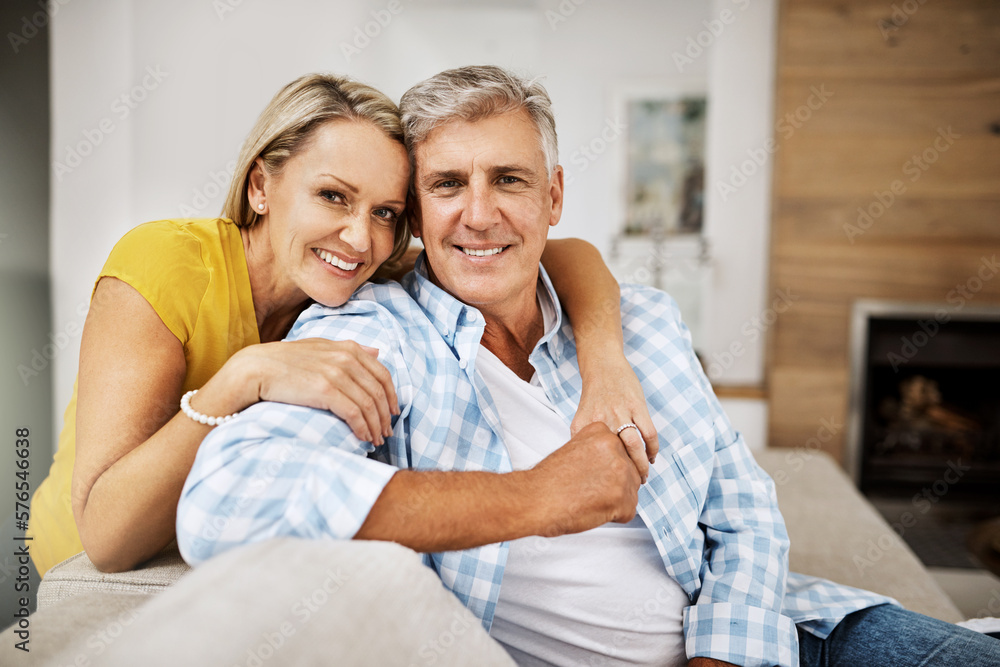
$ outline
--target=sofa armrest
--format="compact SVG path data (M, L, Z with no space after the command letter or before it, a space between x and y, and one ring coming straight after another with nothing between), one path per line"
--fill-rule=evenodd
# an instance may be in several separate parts
M79 594L92 592L146 594L158 593L170 586L191 569L181 558L175 542L148 562L133 570L119 573L105 573L98 570L83 551L56 565L47 572L39 587L37 599L38 608L42 609Z

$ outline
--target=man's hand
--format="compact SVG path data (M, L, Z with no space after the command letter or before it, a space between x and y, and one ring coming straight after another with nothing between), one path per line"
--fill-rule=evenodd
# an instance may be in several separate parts
M549 537L589 530L611 521L626 523L635 517L640 476L622 441L602 423L593 423L583 428L567 443L540 462L531 470L532 486L538 490L541 500L539 504L541 535Z
M696 657L689 660L688 667L740 667L729 663L705 657Z

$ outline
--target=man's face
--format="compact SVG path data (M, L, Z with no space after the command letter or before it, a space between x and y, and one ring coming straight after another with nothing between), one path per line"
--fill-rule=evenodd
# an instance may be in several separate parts
M483 310L484 314L500 317L534 303L538 266L549 228L558 223L562 211L563 176L561 166L549 177L536 128L524 110L499 115L474 122L456 120L435 128L415 149L417 209L413 222L414 235L421 238L427 254L431 280L460 300Z

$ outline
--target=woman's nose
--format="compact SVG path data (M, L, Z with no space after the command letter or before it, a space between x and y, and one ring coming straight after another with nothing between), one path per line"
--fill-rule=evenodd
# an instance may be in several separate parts
M371 244L371 222L367 215L359 212L360 213L351 216L347 225L341 232L341 238L344 242L349 244L356 252L363 253L369 251Z

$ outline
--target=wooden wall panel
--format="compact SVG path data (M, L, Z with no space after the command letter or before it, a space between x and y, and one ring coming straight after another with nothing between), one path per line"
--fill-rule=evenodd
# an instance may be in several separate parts
M840 72L852 78L889 74L924 77L930 74L977 72L995 69L1000 59L1000 4L993 0L907 0L882 1L861 0L785 0L781 28L786 29L779 66L784 70L806 74ZM893 4L900 8L918 6L905 22L898 15L899 27L893 25Z
M904 196L858 236L854 230L860 220L857 208L870 206L871 200L859 199L853 209L842 198L800 197L786 197L776 202L773 218L774 233L783 239L795 238L796 242L808 244L843 244L850 245L888 243L913 243L925 245L929 243L968 243L974 240L985 246L992 244L1000 246L1000 199L960 198L954 199Z
M862 0L785 0L780 4L775 136L781 148L775 153L771 241L771 289L790 289L797 299L769 330L768 383L771 445L800 447L816 434L822 418L846 424L849 382L849 331L852 303L860 297L938 303L947 307L949 292L975 275L984 259L1000 254L1000 3L993 0L913 0L889 2ZM960 136L915 180L907 162L933 145L939 129L950 128ZM867 210L898 178L906 189L863 230L858 224L860 207ZM970 304L1000 306L1000 277L985 282ZM822 446L836 456L843 456L843 430ZM912 10L906 21L892 26L893 7ZM830 97L819 105L816 90Z

